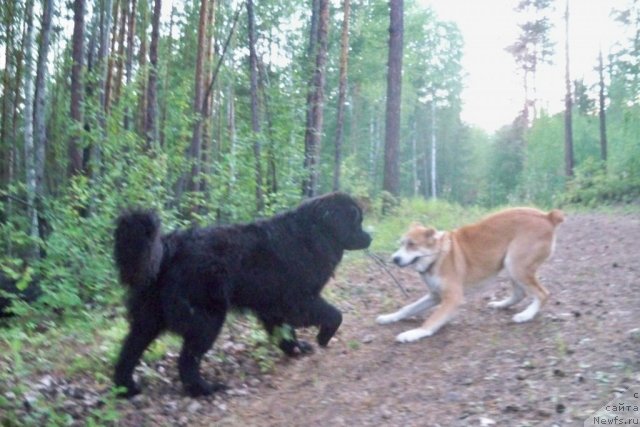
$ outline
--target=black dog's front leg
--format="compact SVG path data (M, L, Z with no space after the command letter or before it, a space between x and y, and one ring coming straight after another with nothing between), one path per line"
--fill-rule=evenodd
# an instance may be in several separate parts
M342 322L342 315L340 311L320 297L316 297L298 308L298 312L302 315L288 320L292 325L302 327L315 326L319 327L319 331L317 335L317 341L320 346L326 347L338 329Z
M320 346L326 347L342 323L342 315L340 311L320 297L310 306L310 313L311 323L314 325L318 325L320 329L317 335L317 341Z

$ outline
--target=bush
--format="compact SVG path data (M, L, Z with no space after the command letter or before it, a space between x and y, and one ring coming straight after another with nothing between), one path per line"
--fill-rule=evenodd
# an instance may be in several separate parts
M627 203L640 199L640 177L625 173L609 174L602 163L590 157L575 169L575 176L568 184L567 189L562 198L563 203L586 205L592 207L605 203Z

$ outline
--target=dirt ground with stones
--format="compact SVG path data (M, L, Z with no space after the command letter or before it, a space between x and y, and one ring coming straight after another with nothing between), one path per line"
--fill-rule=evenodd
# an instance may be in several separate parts
M118 425L131 426L173 425L196 426L515 426L553 426L582 425L585 418L620 393L640 390L640 214L575 213L560 227L555 255L540 271L541 282L551 291L551 299L531 323L513 324L511 316L528 304L528 300L506 311L487 308L487 302L504 297L510 287L505 275L471 292L456 317L436 335L411 344L396 344L393 337L416 326L423 320L418 318L383 326L375 324L376 315L392 311L424 294L427 290L414 272L391 268L410 294L407 299L383 270L372 261L352 260L343 266L328 287L331 298L344 313L343 324L328 348L294 359L278 356L272 369L265 375L241 338L230 338L233 331L226 330L202 363L205 377L225 380L230 389L213 397L191 399L183 396L175 369L177 354L169 353L160 362L137 369L144 386L143 394L129 401L118 402L116 409L122 415ZM63 391L65 406L83 426L83 416L92 405L99 405L104 390L80 379L68 380L49 375L44 379ZM313 341L315 330L301 331L302 338Z

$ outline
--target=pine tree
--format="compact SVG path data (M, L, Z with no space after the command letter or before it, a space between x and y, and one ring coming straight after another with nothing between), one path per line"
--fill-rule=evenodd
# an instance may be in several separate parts
M317 23L317 34L311 34L311 44L315 49L315 66L312 78L309 84L309 92L307 110L307 125L305 133L305 149L304 168L307 175L303 184L303 194L308 197L314 197L318 193L319 175L319 161L321 141L323 130L323 113L328 41L329 21L329 0L319 0Z
M603 63L602 50L599 50L599 57L598 71L599 77L599 96L598 100L599 110L599 131L600 139L601 159L606 167L608 149L607 144L606 121L605 96L604 68Z
M403 44L403 19L404 7L403 0L390 0L390 16L389 39L387 84L386 118L385 139L384 176L383 189L393 195L399 195L399 155L400 133L401 107L402 66Z
M85 0L74 0L73 10L74 12L74 26L72 40L72 62L73 60L71 75L71 106L70 106L72 125L73 127L68 145L69 163L69 175L73 176L84 172L83 157L81 149L81 131L84 125L83 105L84 101L83 69L84 61L84 28Z
M342 149L344 138L344 123L347 83L348 54L349 50L349 30L350 8L350 0L343 0L343 18L341 38L340 71L339 69L339 90L337 112L337 119L335 141L334 174L333 189L335 191L340 189L341 166L342 160Z
M564 121L565 125L564 129L565 149L565 174L568 178L573 176L574 163L573 142L572 117L572 110L573 106L571 89L570 68L569 41L569 0L566 0L565 19L565 89L566 87L565 104Z
M256 195L256 206L257 212L262 212L264 208L264 200L262 188L263 183L262 177L261 154L261 133L260 116L258 94L258 60L256 52L256 41L255 18L252 0L246 0L248 22L249 66L251 102L251 117L253 137L253 147L255 167Z

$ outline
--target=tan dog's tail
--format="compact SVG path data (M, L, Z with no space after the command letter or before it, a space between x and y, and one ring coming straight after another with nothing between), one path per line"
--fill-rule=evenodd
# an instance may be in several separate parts
M557 209L552 209L547 215L549 219L554 226L556 226L564 221L565 217L565 215L562 211Z

